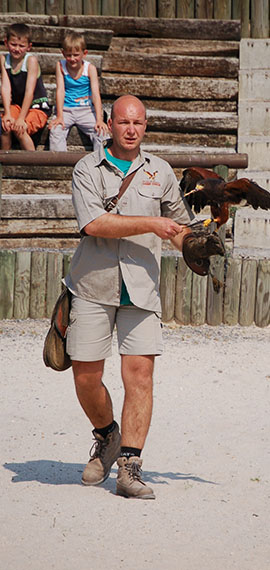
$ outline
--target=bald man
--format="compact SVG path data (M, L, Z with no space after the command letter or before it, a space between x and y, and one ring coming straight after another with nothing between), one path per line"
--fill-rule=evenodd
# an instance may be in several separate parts
M138 98L128 95L119 98L114 103L108 125L112 139L97 151L81 159L75 167L73 177L73 202L80 230L83 236L71 262L70 271L64 281L72 294L72 303L67 338L67 351L71 358L77 396L82 407L93 427L94 443L90 451L90 459L83 472L82 483L86 485L98 485L108 477L113 463L117 460L118 470L116 493L127 498L155 499L154 491L142 481L141 454L151 421L154 359L162 353L161 314L159 286L161 239L170 239L176 248L181 250L183 238L190 231L187 227L192 215L181 200L177 181L168 163L140 149L147 125L145 106ZM111 345L113 330L116 324L119 352L121 356L121 374L125 393L121 421L121 436L118 424L114 419L112 402L107 388L102 381L105 359L111 355ZM116 198L124 180L129 183L121 197Z

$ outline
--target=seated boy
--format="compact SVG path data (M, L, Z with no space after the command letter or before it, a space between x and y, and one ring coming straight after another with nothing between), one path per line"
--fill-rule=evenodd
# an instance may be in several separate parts
M56 115L49 125L50 133L50 150L59 151L67 151L67 145L66 140L71 127L75 125L90 138L94 151L98 148L108 131L106 124L103 121L103 114L96 67L83 59L87 53L85 40L83 35L77 32L71 32L65 36L62 47L62 52L65 58L56 64Z
M3 150L9 150L12 145L12 133L17 138L22 149L27 150L34 151L35 147L32 136L45 126L48 118L51 113L51 109L49 105L46 91L42 79L39 65L36 57L29 53L31 47L30 30L27 25L18 23L10 26L5 39L5 45L10 53L0 56L1 73L2 77L1 92L4 109L4 113L2 117L2 132L1 141Z

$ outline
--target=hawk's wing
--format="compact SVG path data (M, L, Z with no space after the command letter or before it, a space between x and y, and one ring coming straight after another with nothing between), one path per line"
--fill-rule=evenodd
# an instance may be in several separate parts
M247 204L251 205L254 209L261 208L266 210L270 209L270 192L262 188L254 182L246 178L241 179L230 182L225 185L224 193L226 197L226 201L232 204L239 204L242 200L246 200Z
M182 193L184 196L191 191L194 190L196 185L199 180L213 178L217 179L222 180L224 179L211 170L199 167L191 167L183 170L183 176L180 182L180 186ZM189 195L186 199L190 207L194 209L195 213L199 213L209 202L206 196L203 191L198 190L194 193Z

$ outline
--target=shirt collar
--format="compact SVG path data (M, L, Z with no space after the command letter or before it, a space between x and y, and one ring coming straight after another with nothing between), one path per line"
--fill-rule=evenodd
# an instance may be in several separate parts
M107 159L105 153L105 149L104 151L105 146L111 146L112 142L113 142L112 139L108 139L104 141L103 141L102 145L99 146L97 160L96 165L97 167L104 163L111 166L111 164ZM150 158L147 153L146 153L140 149L138 155L132 163L132 165L129 173L137 169L145 163L150 161Z

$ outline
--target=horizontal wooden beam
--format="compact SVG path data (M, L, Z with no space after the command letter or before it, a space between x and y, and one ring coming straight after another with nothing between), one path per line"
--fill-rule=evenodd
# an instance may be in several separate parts
M59 15L58 21L60 26L76 27L97 29L101 28L114 30L115 35L126 36L140 36L149 37L189 39L204 39L209 41L213 39L224 40L240 40L241 30L240 21L236 20L215 20L199 19L157 18L127 17L75 15Z
M123 54L128 54L128 52L134 52L148 54L165 54L203 56L213 56L239 57L239 42L237 41L202 40L190 39L184 39L184 40L172 38L143 38L113 37L109 49L109 53L121 52Z
M102 71L138 74L174 76L218 77L234 78L238 77L239 61L237 58L222 57L209 57L198 56L167 54L144 54L134 51L126 53L110 52L106 52L103 58L102 67Z
M36 56L39 62L42 74L55 74L56 63L64 58L61 53L57 53L37 52L33 50L30 53ZM83 58L93 64L97 68L99 75L101 71L102 57L103 56L94 54L88 54ZM55 77L54 80L55 82Z
M239 90L238 79L197 77L181 77L153 75L151 76L102 72L100 84L100 89L103 96L112 96L116 97L127 93L131 93L141 98L173 99L208 100L237 100ZM48 94L51 90L50 84L47 84ZM52 98L55 93L51 93Z
M76 219L57 219L53 218L45 219L40 218L36 219L32 218L8 218L1 220L0 231L0 238L23 237L27 238L36 237L57 237L70 236L79 238L80 236Z
M39 25L31 24L31 37L33 45L37 44L61 46L65 36L68 31L73 31L73 29L71 28L55 26ZM77 31L83 34L88 48L108 49L114 32L109 28L101 29L85 29L83 25L81 29L76 27L76 31ZM2 25L0 27L0 40L3 41L6 33L6 28Z
M87 152L68 152L38 151L34 152L28 151L6 151L0 150L0 163L7 165L29 165L52 166L73 166L84 156L88 154ZM173 167L184 167L192 165L210 167L222 164L234 168L246 168L248 165L248 155L244 153L240 154L236 153L183 153L167 154L155 153L165 160Z
M1 200L1 219L12 218L18 218L18 211L21 219L47 219L75 219L75 214L71 199L71 195L55 195L45 194L47 195L26 194L20 195L12 194L4 195L3 193Z

